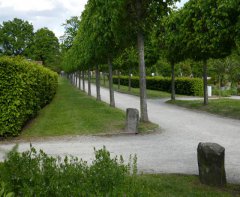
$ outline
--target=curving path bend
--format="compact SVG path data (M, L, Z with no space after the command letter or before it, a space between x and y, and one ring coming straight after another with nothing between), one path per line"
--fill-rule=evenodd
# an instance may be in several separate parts
M173 173L198 174L197 159L197 146L199 142L215 142L225 147L225 162L227 177L228 181L234 183L240 183L240 121L208 114L196 111L192 111L167 104L163 98L158 100L148 100L148 111L150 121L159 124L161 128L161 132L145 135L129 135L107 136L81 136L41 139L31 142L35 148L43 149L47 153L54 156L58 155L62 156L67 155L71 155L80 157L90 162L93 157L93 147L102 148L104 144L113 155L122 155L127 161L130 154L137 154L138 160L138 169L146 173ZM128 108L135 108L139 109L139 98L134 96L115 92L115 97L116 107L125 110ZM11 149L15 143L11 143L0 142L0 160L4 159L5 152ZM102 100L109 103L109 94L108 89L101 88L101 96ZM29 142L18 141L19 149L21 151L29 149ZM92 91L94 97L95 95L95 85L92 85Z

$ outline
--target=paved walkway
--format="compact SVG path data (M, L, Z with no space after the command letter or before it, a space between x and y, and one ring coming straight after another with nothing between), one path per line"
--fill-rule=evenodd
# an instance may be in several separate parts
M148 108L150 121L159 124L161 128L161 132L146 135L118 136L104 136L106 137L94 136L90 137L84 136L60 138L55 139L40 140L32 143L34 147L42 149L49 154L54 155L70 155L79 156L86 160L91 161L93 154L93 147L100 148L105 145L110 152L117 155L122 154L127 159L130 154L137 154L138 160L138 166L139 170L149 173L173 173L198 174L197 161L197 146L199 142L213 142L218 143L226 148L226 156L225 160L227 177L229 182L240 183L240 121L216 116L196 111L192 111L164 103L165 99L161 100L148 100ZM116 107L125 110L130 107L139 108L139 98L134 96L119 93L115 92ZM11 148L14 144L6 144L0 143L0 159L3 159L3 152ZM101 87L101 97L104 102L109 102L109 94L107 89ZM25 142L19 142L19 151L25 150L29 148L29 143ZM92 84L92 93L95 93L95 86Z

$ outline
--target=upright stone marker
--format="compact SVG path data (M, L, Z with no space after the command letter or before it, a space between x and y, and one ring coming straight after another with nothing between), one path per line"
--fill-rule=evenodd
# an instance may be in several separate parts
M215 143L199 143L197 150L198 154L198 158L199 176L201 183L213 186L225 186L227 182L226 180L226 176L224 162L225 152L225 148Z
M126 114L126 123L125 132L129 133L133 133L137 134L138 133L139 117L139 111L136 109L132 108L128 108Z

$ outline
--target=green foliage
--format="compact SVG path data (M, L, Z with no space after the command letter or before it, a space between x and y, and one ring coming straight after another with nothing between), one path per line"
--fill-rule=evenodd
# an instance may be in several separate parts
M236 55L232 55L222 59L213 60L209 61L209 67L210 75L214 84L218 84L221 88L222 87L226 86L229 81L233 87L235 85L240 81L240 63L237 56Z
M214 95L222 97L229 97L233 95L237 95L238 94L237 89L237 88L228 89L227 91L227 89L223 89L216 86L214 87L213 85L212 94Z
M80 23L80 18L78 16L74 16L69 19L68 18L64 24L63 24L65 31L64 30L64 35L60 37L61 42L62 42L61 46L61 50L64 52L71 48L73 44L74 38L76 37Z
M202 80L198 78L189 78L183 77L185 78L176 78L175 83L176 89L176 93L178 94L187 95L202 96L203 94L203 87ZM166 77L148 77L146 78L147 84L147 89L163 91L171 92L171 79ZM137 88L139 88L139 77L132 77L131 79L131 83L132 87ZM128 84L128 76L121 76L121 84L127 86ZM114 76L113 80L116 85L118 82L118 77Z
M17 152L16 146L8 155L1 168L0 178L5 182L5 186L9 191L13 191L17 196L91 196L115 196L132 195L136 189L132 180L136 175L137 171L136 165L136 157L127 165L125 165L122 157L111 158L109 151L107 151L105 147L99 150L95 150L95 158L90 166L87 162L74 157L56 158L49 156L42 151L37 152L35 148L31 147L30 150L22 153Z
M175 64L175 75L178 77L188 77L201 78L202 76L202 66L200 62L197 62L190 59L188 59ZM164 59L159 59L156 64L157 70L158 75L165 77L170 77L171 75L171 67L170 63L166 62L168 61Z
M37 152L34 148L22 153L17 153L16 148L7 155L6 161L0 167L1 172L0 177L5 182L2 188L0 186L0 192L4 190L4 195L0 197L13 196L13 192L10 193L6 191L14 191L16 196L54 196L58 197L73 196L97 196L101 197L112 196L127 196L132 197L137 196L141 197L168 196L176 197L181 196L197 196L195 197L209 196L214 197L225 196L229 197L239 193L239 185L228 185L225 189L210 187L201 184L197 176L192 176L168 174L155 174L137 175L137 157L132 157L126 166L121 158L111 158L109 152L105 148L95 151L95 158L91 165L80 159L71 157L59 158L54 158L47 155L42 151Z
M0 197L14 197L15 196L13 192L7 192L6 189L6 184L3 182L1 182L0 185Z
M0 57L0 104L1 102L0 109L0 136L7 136L11 135L14 136L18 135L25 123L31 118L36 115L40 108L44 106L49 103L52 99L56 92L58 76L55 73L43 67L27 61L20 58Z
M24 21L20 19L16 18L15 18L11 21L7 21L0 25L0 47L2 44L3 50L3 54L6 55L15 55L13 56L19 55L23 55L28 56L29 54L29 50L33 40L33 34L34 36L33 29L33 25L28 22L29 21Z
M45 66L49 67L54 69L59 63L60 54L59 53L59 44L58 39L52 31L46 28L41 28L34 34L34 38L32 47L31 48L31 58L37 61L42 61Z
M223 0L189 0L180 11L181 25L180 30L184 36L182 39L183 44L185 45L187 49L184 53L194 59L201 60L207 60L210 58L221 58L225 57L230 54L232 49L235 45L236 27L237 20L239 13L237 10L239 6L239 1L231 0L227 1Z

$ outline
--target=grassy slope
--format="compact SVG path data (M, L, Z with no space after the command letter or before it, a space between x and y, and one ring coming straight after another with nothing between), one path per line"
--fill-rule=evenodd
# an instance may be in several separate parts
M209 104L206 106L203 105L203 101L202 100L188 101L183 101L177 100L173 102L172 101L168 101L168 103L171 103L182 107L204 111L214 114L237 119L240 119L240 100L226 99L216 99L212 100L209 100Z
M79 91L75 88L70 85L66 79L60 79L59 84L59 88L57 93L52 103L45 107L39 114L37 118L32 121L22 133L23 136L29 136L33 137L44 136L70 135L79 134L90 134L103 133L107 132L110 133L115 132L121 130L124 126L125 114L120 110L111 108L106 104L101 102L97 102L94 98L89 97L85 94Z
M164 174L160 174L162 175L156 174L158 175L143 175L138 177L139 184L141 184L145 191L149 193L148 197L149 196L154 196L183 197L195 197L212 196L210 197L240 196L240 186L238 185L229 185L225 188L210 187L205 185L201 184L197 176L178 175Z
M108 104L101 102L97 102L95 98L87 96L87 95L71 85L66 79L60 78L59 81L59 87L56 95L54 99L50 104L40 111L39 115L29 124L25 128L22 133L21 137L43 137L52 136L75 135L107 134L122 132L124 128L125 124L125 112L115 108L111 108ZM151 123L140 123L139 127L139 131L143 133L151 132L159 127L158 125Z

